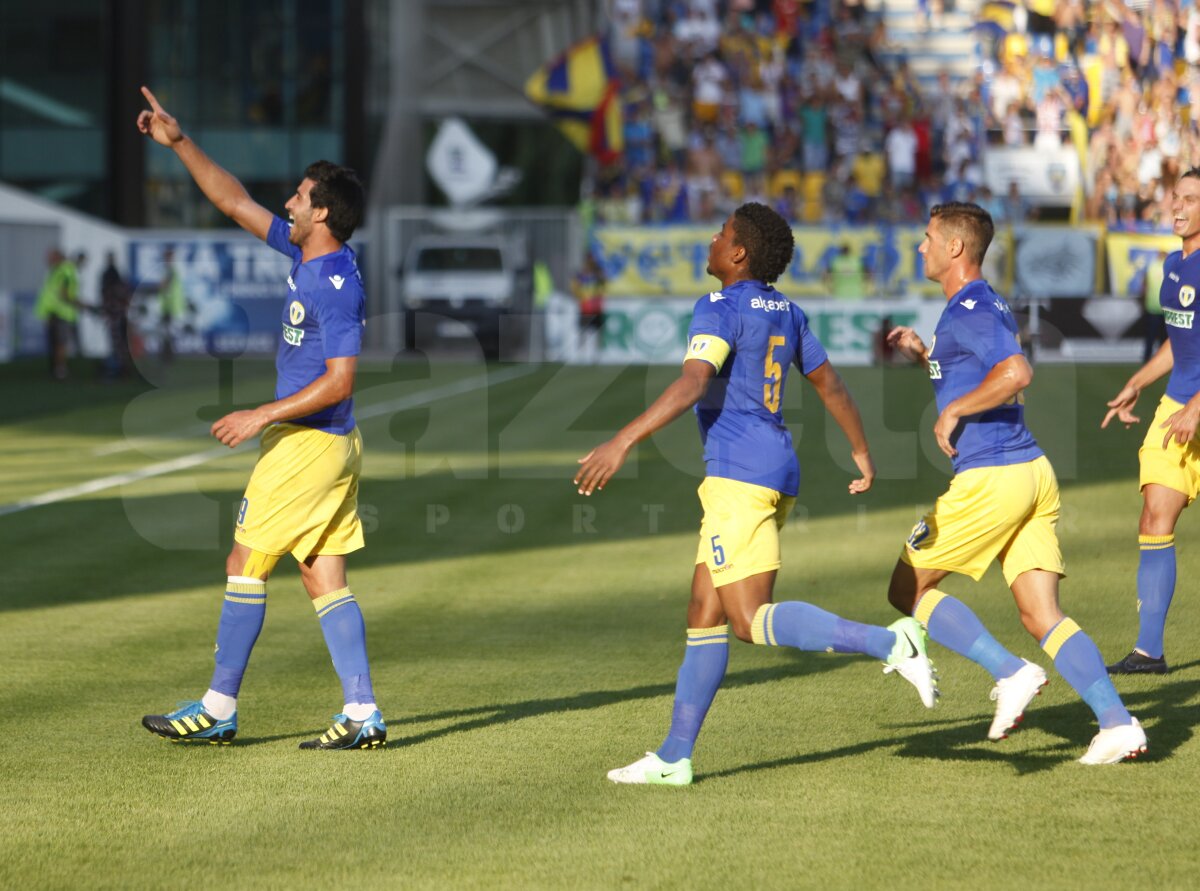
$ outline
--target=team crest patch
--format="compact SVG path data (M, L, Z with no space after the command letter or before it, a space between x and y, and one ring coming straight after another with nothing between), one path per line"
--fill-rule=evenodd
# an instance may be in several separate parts
M289 316L290 320L293 325L298 325L305 319L305 311L303 305L298 301L293 301L289 307Z
M1195 291L1194 287L1188 285L1180 288L1179 295L1179 299L1181 306L1186 307L1190 306L1194 301L1195 297Z

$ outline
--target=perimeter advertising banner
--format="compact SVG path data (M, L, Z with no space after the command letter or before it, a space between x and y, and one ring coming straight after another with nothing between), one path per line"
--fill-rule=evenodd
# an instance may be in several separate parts
M183 316L171 321L169 327L175 353L274 353L278 343L282 310L291 264L289 259L256 239L232 232L208 234L139 234L129 240L127 273L135 294L131 319L140 331L148 349L155 351L167 328L162 316L159 295L171 266L180 278L187 309Z
M811 327L836 365L868 365L874 361L877 340L884 329L896 325L912 326L928 343L946 301L940 296L931 299L836 301L828 299L801 302ZM605 364L678 364L683 362L687 332L696 300L648 297L638 300L611 300L605 304L605 320L596 361ZM547 358L572 363L586 361L577 345L581 336L577 331L577 306L570 298L556 296L547 308Z
M791 265L776 284L783 293L794 299L828 295L829 285L826 273L834 257L845 248L861 262L869 280L868 296L913 295L933 295L939 293L938 287L924 278L923 263L917 249L923 239L924 226L794 228L796 246ZM624 297L655 295L679 297L706 293L713 288L713 280L705 272L709 245L714 233L711 227L682 226L678 227L599 227L592 247L598 252L605 271L609 296Z

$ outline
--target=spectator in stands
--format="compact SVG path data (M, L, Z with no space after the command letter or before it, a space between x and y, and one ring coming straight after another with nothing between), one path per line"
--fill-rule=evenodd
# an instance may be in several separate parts
M887 134L885 141L885 149L887 157L890 181L895 189L902 190L914 184L916 173L917 137L910 121L905 118Z

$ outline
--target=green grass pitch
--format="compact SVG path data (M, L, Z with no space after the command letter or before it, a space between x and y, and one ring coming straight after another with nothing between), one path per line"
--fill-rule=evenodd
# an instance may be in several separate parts
M351 582L365 613L375 686L390 729L389 748L375 753L298 752L297 743L321 732L341 703L339 686L294 566L285 561L271 582L267 620L242 690L239 737L231 747L169 745L140 729L139 717L201 694L207 685L233 514L255 455L251 449L217 457L203 429L221 412L267 399L273 383L268 363L180 363L154 385L42 382L41 364L0 366L0 539L5 557L0 585L0 887L73 888L617 888L1041 888L1194 887L1200 872L1195 789L1200 785L1200 635L1194 517L1185 514L1179 533L1179 588L1168 626L1168 677L1120 679L1117 685L1150 734L1148 760L1102 769L1076 765L1095 729L1091 714L1056 674L1009 741L987 742L990 680L981 669L934 645L944 698L927 713L910 687L869 659L732 645L729 674L698 743L696 784L686 789L614 787L603 774L657 746L668 725L698 520L699 449L693 421L684 417L653 440L603 494L584 500L569 482L577 458L641 409L671 378L673 370L366 363L358 387L367 456L361 497L369 546L350 560ZM787 527L776 600L805 599L854 619L889 624L886 583L903 538L947 482L948 462L935 451L931 388L916 369L843 371L862 408L881 475L870 494L849 498L849 451L811 391L793 378L784 409L800 449L804 480L795 520ZM1104 406L1130 368L1045 366L1028 392L1028 419L1063 482L1064 606L1110 658L1124 654L1136 634L1137 430L1097 430ZM1014 653L1049 664L1021 627L997 569L979 583L949 582ZM1139 406L1148 420L1160 387Z

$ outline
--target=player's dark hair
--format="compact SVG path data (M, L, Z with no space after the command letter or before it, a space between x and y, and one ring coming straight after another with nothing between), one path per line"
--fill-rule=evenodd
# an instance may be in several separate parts
M988 248L994 236L994 224L989 212L974 203L948 202L932 206L929 217L940 219L942 231L947 237L957 237L962 240L968 257L975 265L982 264Z
M1200 179L1200 168L1193 167L1180 175L1179 179L1188 178L1193 178Z
M365 197L363 186L354 170L322 160L309 165L304 172L304 177L315 181L309 197L313 208L323 208L328 211L325 223L333 237L342 243L346 243L363 220Z
M734 243L746 249L750 274L755 279L768 283L776 281L791 263L794 251L794 237L790 226L781 215L766 205L752 202L741 205L735 211L733 217Z

